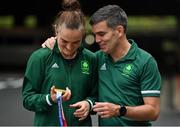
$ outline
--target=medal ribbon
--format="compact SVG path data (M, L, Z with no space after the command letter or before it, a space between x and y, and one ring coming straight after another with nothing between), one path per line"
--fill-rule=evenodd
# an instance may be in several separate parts
M57 92L56 99L57 97L58 109L59 117L60 127L67 127L66 119L65 118L63 110L62 101L62 92Z

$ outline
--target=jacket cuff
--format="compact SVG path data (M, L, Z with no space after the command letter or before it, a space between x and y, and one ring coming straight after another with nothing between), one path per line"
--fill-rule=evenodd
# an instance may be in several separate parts
M46 101L49 106L52 106L54 103L51 98L49 93L48 95L47 93L46 97Z
M90 111L92 111L93 104L91 100L90 99L86 99L87 103L88 102L90 106Z

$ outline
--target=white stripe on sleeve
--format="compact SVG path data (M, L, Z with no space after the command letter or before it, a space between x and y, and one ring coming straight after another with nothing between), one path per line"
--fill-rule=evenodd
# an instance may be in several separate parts
M146 91L141 91L142 94L160 94L160 91L158 90L144 90Z
M46 101L49 106L52 106L51 102L50 102L48 97L49 95L50 94L46 95Z

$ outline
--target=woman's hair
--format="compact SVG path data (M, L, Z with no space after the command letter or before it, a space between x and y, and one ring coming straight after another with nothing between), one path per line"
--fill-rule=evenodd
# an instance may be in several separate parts
M63 25L65 25L66 28L71 29L78 29L83 31L84 33L85 25L85 20L83 12L82 13L79 1L75 0L63 0L62 5L62 11L59 12L54 23L55 32L58 32L58 29Z

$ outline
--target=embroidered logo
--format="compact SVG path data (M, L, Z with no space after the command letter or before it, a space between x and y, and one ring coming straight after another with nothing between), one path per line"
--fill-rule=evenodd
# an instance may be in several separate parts
M81 61L81 69L82 73L87 74L89 74L89 65L88 61L84 60L85 61Z
M58 68L60 67L56 64L58 63L54 63L51 68Z
M100 70L107 70L106 67L106 63L105 63L101 66Z
M124 75L129 76L132 70L133 66L130 64L129 64L125 66L122 73Z

